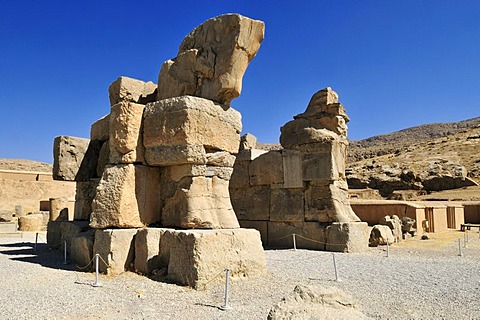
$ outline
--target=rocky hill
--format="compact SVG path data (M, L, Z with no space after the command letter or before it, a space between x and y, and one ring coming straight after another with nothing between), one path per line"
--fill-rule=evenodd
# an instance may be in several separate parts
M354 141L350 141L350 145L347 162L349 163L392 153L399 152L412 145L442 137L446 137L476 127L480 126L480 117L458 122L444 123L435 123L417 126L391 133L372 137L362 140Z
M400 190L416 190L429 193L436 191L455 189L474 186L480 182L480 127L474 125L479 118L456 123L460 125L450 124L440 124L438 129L435 124L403 130L403 134L395 133L373 138L368 142L369 148L365 153L365 157L369 156L368 151L377 150L381 155L348 163L347 177L350 188L355 189L371 188L379 190L382 196L395 198L394 193ZM386 146L386 141L390 140L391 147ZM357 155L362 154L357 149ZM418 132L418 139L414 134ZM427 138L432 135L436 138ZM373 144L376 140L378 145Z
M28 171L47 172L52 172L52 165L47 163L40 162L31 160L19 159L12 159L0 158L0 170Z

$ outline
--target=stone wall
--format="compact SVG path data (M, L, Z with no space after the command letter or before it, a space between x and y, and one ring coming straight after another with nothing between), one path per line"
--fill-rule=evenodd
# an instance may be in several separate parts
M75 182L53 181L52 173L40 172L22 171L4 170L0 170L0 212L15 212L15 206L19 205L23 206L23 212L31 212L47 209L40 207L40 201L48 201L49 198L63 197L74 198L75 194Z
M282 133L280 140L284 149L265 152L255 149L255 139L244 135L235 163L230 186L232 203L241 226L252 227L260 231L264 245L271 247L292 247L295 233L297 247L321 250L346 251L364 251L368 245L368 226L356 216L349 204L348 188L345 177L345 161L348 142L346 138L348 118L344 108L338 101L338 95L329 87L314 94L305 112L296 116L281 128Z

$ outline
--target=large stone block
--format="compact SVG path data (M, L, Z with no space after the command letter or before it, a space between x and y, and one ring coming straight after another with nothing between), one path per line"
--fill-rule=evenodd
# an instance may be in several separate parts
M109 274L110 275L117 275L125 271L133 269L135 245L135 240L134 238L138 229L107 229L103 230L96 230L95 236L95 240L93 248L93 254L99 254L103 260L99 264L99 268L100 272Z
M54 139L53 155L54 153L53 176L55 180L75 181L76 180L86 152L89 145L89 139L65 136L59 136Z
M239 221L241 228L252 229L254 229L260 232L261 239L263 246L266 246L268 241L268 221L259 221L243 220L239 220Z
M92 205L93 200L96 194L96 189L101 179L93 179L89 181L81 181L77 182L76 187L75 203L74 216L74 220L90 220L90 217L93 210Z
M265 186L258 186L245 189L230 189L231 202L238 219L243 220L264 220L266 221L270 219L270 195L271 191L269 187Z
M43 216L42 214L28 214L30 215L23 216L18 219L19 232L20 231L42 231L46 228L45 227Z
M339 222L335 222L326 228L326 236L327 240L326 249L327 251L346 252L364 252L368 250L369 239L370 235L370 229L367 223L363 222L351 222L345 223Z
M237 153L240 141L241 121L241 116L239 112L231 108L225 110L219 105L209 100L190 96L183 96L167 99L148 104L144 113L144 144L146 148L146 159L148 164L165 166L186 163L195 163L206 164L206 155L203 157L199 156L206 153L205 149L226 151L230 153ZM173 154L169 160L167 152ZM181 154L185 154L182 160ZM196 152L201 154L195 156ZM195 149L191 150L187 147Z
M352 210L349 202L348 187L345 181L327 181L311 182L305 192L305 221L332 222L344 222L361 221Z
M344 141L333 141L323 144L320 149L320 144L317 152L304 153L302 157L303 179L306 181L328 179L326 180L336 180L345 178L345 165L347 142L346 140Z
M246 161L240 160L237 159L234 164L233 169L232 177L231 178L229 187L232 189L239 189L248 188L249 186L249 182L250 178L249 173L249 167L250 161Z
M242 86L242 79L249 62L254 58L264 37L264 22L250 19L237 14L226 14L208 20L196 28L183 40L176 58L165 62L160 71L158 83L158 100L185 95L192 95L201 97L224 104L229 105L231 100L239 96Z
M64 197L65 198L50 198L49 201L49 220L52 221L68 221L69 215L69 199Z
M301 152L294 150L290 150L284 149L286 150L282 150L283 167L284 181L284 188L303 188L303 180L302 161Z
M293 234L295 234L295 240L297 248L317 250L325 250L326 235L325 231L325 227L318 223L314 222L272 222L268 222L268 247L281 248L293 248Z
M393 244L395 241L392 231L389 226L385 225L374 225L370 233L370 235L369 242L370 246L375 247L379 245Z
M103 143L99 153L96 170L97 177L101 177L105 168L110 161L110 148L109 143L110 142L107 141L103 142Z
M94 228L104 228L115 227L122 228L141 227L158 222L160 219L160 169L146 166L129 164L122 164L124 165L107 166L100 182L97 188L96 194L92 206L93 210L90 221L90 225Z
M66 243L67 248L67 252L70 248L72 243L72 239L73 239L79 235L80 233L88 231L90 229L89 226L88 221L65 221L60 223L61 241L61 245L63 249L64 244Z
M263 154L252 161L249 166L250 184L252 186L280 184L284 184L283 162L282 155L281 151L275 151L277 150Z
M160 258L160 241L161 237L167 229L161 228L146 228L138 230L138 231L135 237L135 258L134 263L135 271L139 273L147 275L152 273L155 269L160 269L164 266Z
M156 95L157 85L150 81L146 82L139 80L127 77L121 76L109 86L109 95L110 103L112 106L120 102L132 102L142 104L155 101Z
M165 204L162 211L162 225L168 227L195 228L207 229L212 228L240 228L231 204L228 186L228 181L216 176L212 177L188 177L184 178L177 188L173 196L165 200Z
M299 188L293 189L285 189L272 189L270 199L270 221L295 221L304 222L304 196L303 189Z
M179 283L197 288L201 288L205 284L227 268L230 268L232 277L241 277L261 275L266 272L266 263L259 232L252 229L239 229L231 230L226 229L222 230L184 230L166 231L160 242L162 254L168 254L168 275ZM171 240L163 242L165 236Z
M109 130L109 158L111 164L144 162L144 147L142 141L142 136L141 132L142 126L143 113L145 105L124 101L116 104L111 107Z
M109 132L110 114L108 114L95 122L92 124L90 132L90 140L108 141L110 133Z
M95 266L93 260L93 250L95 234L95 230L92 229L88 231L80 233L76 236L71 239L71 243L69 249L70 254L70 258L75 265L81 270L85 271L89 271L94 270Z

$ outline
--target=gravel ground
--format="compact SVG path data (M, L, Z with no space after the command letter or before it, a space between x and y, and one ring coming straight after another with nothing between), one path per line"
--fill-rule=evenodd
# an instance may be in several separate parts
M100 276L101 287L91 286L95 279L94 273L78 272L73 264L64 265L61 253L49 250L44 244L39 244L35 253L32 248L35 236L31 234L19 239L13 238L0 238L0 268L2 275L0 290L0 319L240 319L265 319L270 308L293 290L296 284L315 284L338 287L354 297L365 314L376 319L480 319L480 272L480 240L477 233L471 231L467 248L463 248L463 233L453 232L432 235L432 239L427 241L409 240L390 247L390 255L386 258L386 247L370 248L369 252L360 254L335 254L341 281L335 280L331 253L302 250L266 250L268 275L251 279L234 279L231 283L230 302L231 310L223 311L218 307L223 304L224 288L223 273L204 290L196 290L171 284L159 282L128 272L116 277ZM458 241L461 237L463 257L458 255Z

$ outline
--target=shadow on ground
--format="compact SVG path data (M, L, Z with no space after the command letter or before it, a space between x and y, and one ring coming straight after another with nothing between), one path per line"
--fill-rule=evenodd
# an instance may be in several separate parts
M35 244L30 242L20 242L16 243L0 244L0 254L8 256L12 260L37 264L49 268L78 271L75 265L73 264L67 259L67 264L64 264L65 260L61 250L52 250L44 243L38 243L35 249Z

